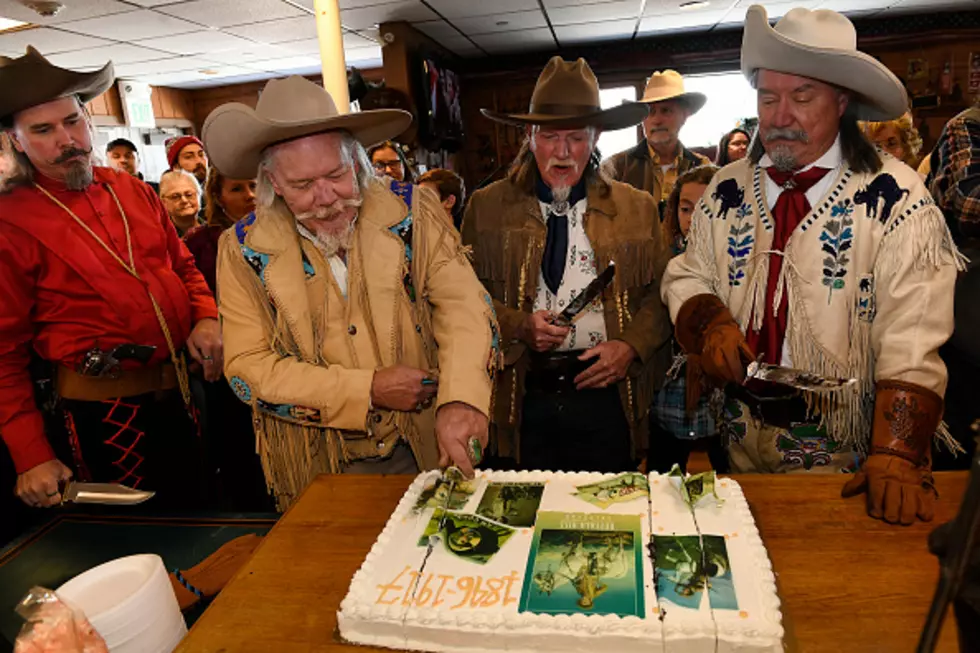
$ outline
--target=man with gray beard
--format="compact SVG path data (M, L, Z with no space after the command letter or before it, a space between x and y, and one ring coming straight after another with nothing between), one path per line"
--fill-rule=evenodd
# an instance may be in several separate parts
M670 358L670 323L659 295L659 281L670 254L662 236L653 196L608 178L600 171L596 143L602 129L617 129L637 124L647 114L646 105L631 103L602 111L596 78L583 58L571 63L554 56L540 75L527 114L482 113L493 120L522 128L527 139L505 178L474 194L464 216L463 241L473 248L475 269L492 296L500 322L506 367L497 384L493 428L495 453L502 458L514 458L525 469L617 472L635 470L646 449L646 415L652 396L662 382ZM559 315L611 264L615 264L615 278L568 324Z
M904 86L883 64L857 50L855 28L846 17L828 10L792 9L772 28L761 5L748 9L742 48L742 70L758 92L759 130L746 158L724 167L712 180L692 220L686 253L670 262L662 290L676 324L677 339L688 354L688 387L705 383L728 388L722 428L733 472L854 472L842 490L845 497L866 492L869 516L900 524L932 519L935 495L931 467L934 436L940 435L947 371L937 351L953 330L953 286L960 260L943 218L914 170L867 142L856 121L897 119L908 107Z
M200 364L209 380L220 376L222 351L215 300L153 191L134 177L92 164L92 126L84 104L113 85L112 63L93 73L78 73L51 65L32 47L24 57L0 60L0 120L14 150L15 164L0 200L0 286L5 294L0 304L0 431L18 471L16 494L30 506L52 506L61 503L59 484L70 478L119 483L157 491L154 504L176 508L207 505L202 491L197 431L191 417L185 352ZM67 441L60 441L64 428L48 432L34 399L29 368L32 351L53 369L57 422L67 425Z
M252 407L259 454L268 484L283 511L319 473L414 473L454 464L471 477L486 445L492 383L499 361L499 330L490 300L474 274L456 232L444 219L438 196L430 190L376 179L363 147L395 137L411 124L411 115L396 109L339 115L330 94L301 76L268 82L255 109L236 103L220 106L207 119L202 133L214 166L229 178L257 178L257 210L223 234L219 246L217 281L226 350L226 375L237 396Z

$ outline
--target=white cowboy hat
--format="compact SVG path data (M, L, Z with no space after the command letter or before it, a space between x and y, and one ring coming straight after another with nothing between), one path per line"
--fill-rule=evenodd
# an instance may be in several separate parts
M301 137L333 130L346 130L365 147L396 137L407 129L412 121L412 113L397 109L383 109L340 115L329 92L311 81L299 76L291 76L284 79L271 79L264 88L255 109L240 103L230 103L219 106L207 118L203 126L202 135L208 157L219 172L230 178L252 178L256 176L263 150L271 145Z
M692 115L703 107L706 101L706 95L696 92L685 92L683 77L675 71L670 69L662 71L655 71L649 79L646 85L643 96L639 101L648 104L674 99L685 103Z
M769 25L766 10L761 5L753 5L748 10L745 21L741 54L741 70L749 80L760 68L806 77L847 89L853 94L851 102L856 109L858 120L883 121L897 118L908 109L908 99L904 86L888 68L872 57L858 50L856 32L850 20L837 12L825 10L792 9L776 23L774 28Z

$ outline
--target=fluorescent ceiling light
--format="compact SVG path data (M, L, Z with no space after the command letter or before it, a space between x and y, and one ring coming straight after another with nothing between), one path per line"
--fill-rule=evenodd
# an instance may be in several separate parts
M0 32L2 32L24 26L28 24L26 22L9 19L0 16Z

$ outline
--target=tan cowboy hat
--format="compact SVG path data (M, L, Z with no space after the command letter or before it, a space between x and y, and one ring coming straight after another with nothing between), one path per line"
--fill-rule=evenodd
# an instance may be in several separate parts
M488 118L497 122L518 126L539 125L554 128L577 128L593 126L609 132L638 124L648 114L648 108L642 104L629 102L606 110L601 109L598 82L587 62L580 58L574 62L564 61L559 55L550 59L537 80L527 114L506 114L484 109L480 112Z
M855 27L847 17L830 10L792 9L776 23L774 28L769 25L766 10L761 5L752 5L746 14L741 54L741 70L750 80L759 68L811 78L849 90L854 94L850 103L857 109L857 119L869 121L883 121L897 118L908 109L908 98L904 86L888 68L872 57L858 50Z
M222 174L231 178L251 178L256 176L262 153L270 145L306 136L333 130L343 130L349 132L365 147L396 137L407 129L412 121L412 113L397 109L381 109L340 115L329 92L311 81L299 76L291 76L284 79L272 79L265 85L255 109L241 103L227 103L213 110L203 125L202 136L209 159Z
M53 65L33 47L28 46L25 55L17 58L0 57L0 123L8 123L13 116L23 110L61 98L77 95L84 104L97 97L110 88L114 81L113 63L109 62L98 71L87 73L76 72Z
M706 101L706 95L696 92L685 92L683 77L675 71L669 70L657 71L653 73L647 83L641 102L649 104L673 99L685 103L692 115L703 107Z

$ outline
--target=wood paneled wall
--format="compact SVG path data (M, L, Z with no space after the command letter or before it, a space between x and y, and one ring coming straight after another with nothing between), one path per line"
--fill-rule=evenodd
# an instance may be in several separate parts
M194 120L192 91L163 87L154 87L151 97L155 116L158 120ZM120 125L125 123L123 109L118 87L114 84L110 89L90 102L88 106L89 110L93 116L112 119Z

